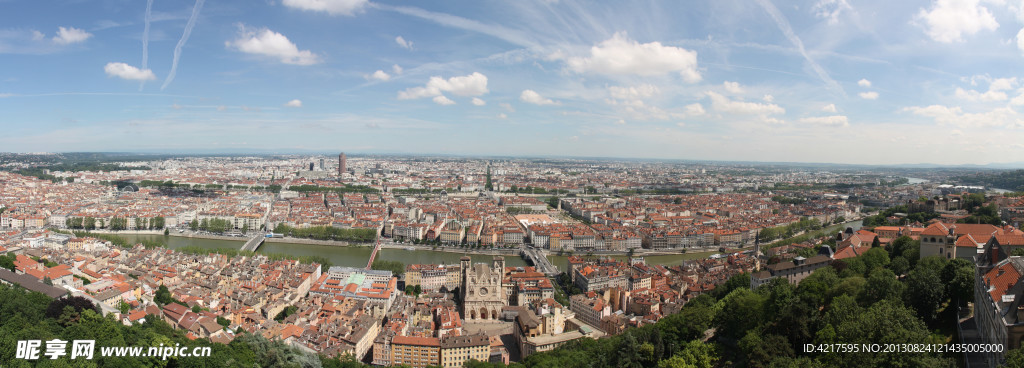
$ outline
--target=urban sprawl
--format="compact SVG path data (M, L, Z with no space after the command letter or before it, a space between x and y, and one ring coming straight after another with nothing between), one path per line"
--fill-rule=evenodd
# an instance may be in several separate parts
M778 277L796 284L817 269L891 243L902 235L920 241L920 255L977 260L976 306L980 335L1015 346L1024 332L1024 295L1024 261L1010 255L1024 244L1024 234L1014 226L1024 215L1024 200L984 192L984 188L955 186L933 176L908 181L896 173L849 169L835 170L756 165L565 159L470 159L443 157L340 156L180 157L108 164L102 171L42 170L27 160L5 163L0 172L0 260L9 259L13 269L0 268L0 281L56 297L77 296L88 298L127 325L158 318L194 337L228 344L242 330L329 356L349 355L375 365L460 367L470 359L508 363L574 340L615 335L673 314L691 299L714 290L735 275L749 272L753 289ZM386 247L465 254L457 264L403 264L397 269L375 269L373 259L358 260L367 267L334 266L261 254L257 248L268 237L277 241L375 248L370 257L385 262L376 250ZM118 233L238 240L236 252L181 251L149 244L118 244ZM980 195L980 206L994 206L1002 224L962 223ZM691 258L667 263L651 261L657 256L691 254ZM523 256L529 266L508 266L505 260ZM565 270L553 265L548 256L565 256ZM469 254L488 257L489 262L474 262ZM903 212L882 211L904 205Z

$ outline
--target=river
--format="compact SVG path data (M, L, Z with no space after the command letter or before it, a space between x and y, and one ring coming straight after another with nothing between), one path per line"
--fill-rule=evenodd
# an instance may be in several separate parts
M337 266L364 267L372 251L369 247L355 246L345 247L305 244L298 244L267 241L258 249L258 253L276 253L299 257L304 256L322 256ZM377 259L397 261L407 264L451 264L458 263L463 254L428 250L385 249L382 249ZM222 248L239 249L244 242L242 241L194 238L154 235L118 234L131 242L146 240L166 242L169 248L174 249L191 246L213 249ZM714 252L697 252L681 254L646 256L647 262L653 264L678 265L684 260L707 257ZM566 270L568 256L548 255L549 260L561 270ZM526 262L518 256L505 256L506 266L525 266ZM494 257L490 255L470 254L474 262L490 262ZM612 257L625 261L626 255L616 255Z
M259 253L276 253L298 257L303 256L322 256L336 266L365 267L371 252L371 248L362 246L352 246L348 247L276 242L267 240L258 250ZM407 264L457 264L464 254L419 249L413 250L384 248L377 259L397 261ZM169 248L174 249L191 246L213 249L221 248L240 249L244 240L223 240L154 235L117 234L131 242L146 240L166 242ZM677 265L685 260L709 257L716 252L692 252L679 254L644 256L648 264ZM562 271L567 270L567 256L549 255L549 260ZM839 225L835 225L829 229L838 232L849 226L857 230L862 226L862 221L854 221ZM525 266L526 262L518 256L505 256L506 266ZM490 255L469 254L474 262L490 262L494 257ZM626 255L613 255L615 259L626 261ZM578 251L576 255L586 254Z

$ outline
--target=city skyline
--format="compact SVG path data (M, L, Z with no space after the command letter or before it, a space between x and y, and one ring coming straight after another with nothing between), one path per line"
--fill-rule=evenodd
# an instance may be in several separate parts
M0 34L0 128L5 130L0 146L15 152L253 150L505 156L613 157L688 160L845 163L850 164L983 164L1012 162L1024 152L1024 145L1009 139L1020 135L1024 87L1014 68L1021 60L1024 47L1024 6L1008 2L951 1L851 4L844 0L691 4L655 2L592 5L566 0L495 4L455 2L412 7L390 2L289 0L257 3L191 2L69 2L57 12L43 4L6 2Z

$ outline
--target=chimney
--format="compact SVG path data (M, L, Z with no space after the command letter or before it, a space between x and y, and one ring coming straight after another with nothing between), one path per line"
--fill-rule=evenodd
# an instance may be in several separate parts
M1019 305L1016 311L1017 323L1024 323L1024 305Z
M995 265L999 260L999 247L994 242L991 248L990 247L991 259L991 264Z

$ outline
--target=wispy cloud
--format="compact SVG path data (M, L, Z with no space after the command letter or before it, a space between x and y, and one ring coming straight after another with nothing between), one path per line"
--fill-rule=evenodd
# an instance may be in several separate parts
M282 4L286 6L302 10L321 12L325 12L331 15L353 15L364 7L368 2L368 0L284 0Z
M412 50L414 44L410 41L405 40L402 36L397 36L395 39L396 43L403 48L410 50Z
M778 27L789 41L797 48L799 52L808 63L817 76L830 88L840 93L845 96L846 94L843 88L833 79L828 74L815 60L810 57L801 39L794 32L790 24L777 8L772 4L770 0L757 0L758 4L766 10Z
M377 3L370 3L370 5L378 9L394 12L423 19L437 23L444 26L473 31L491 36L519 46L538 49L539 45L526 35L520 31L497 25L491 24L487 24L474 20L448 14L428 11L420 8L400 6L394 6Z
M146 69L148 66L148 45L150 29L150 24L152 20L152 10L153 0L147 0L147 4L144 19L144 29L142 39L142 60L141 69ZM142 91L145 81L140 81L139 90Z
M173 57L171 69L161 88L163 90L172 82L176 74L176 71L180 57L182 48L188 39L194 27L199 14L205 0L197 0L193 9L192 14L187 23L181 38L175 47Z

